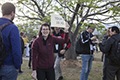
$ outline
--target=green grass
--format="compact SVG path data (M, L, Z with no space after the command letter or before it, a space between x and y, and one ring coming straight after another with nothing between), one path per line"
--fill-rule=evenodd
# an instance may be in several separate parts
M66 61L61 61L61 63L63 74L64 79L62 80L79 80L80 78L80 76L82 65L81 63L83 62L80 60L64 60ZM90 72L88 80L102 80L102 72L103 68L102 70L103 66L103 61L102 63L100 59L101 57L101 53L96 53L94 57L94 59L91 71ZM31 77L32 69L28 69L28 60L23 60L22 69L25 73L21 74L18 75L18 79L16 80L33 80Z

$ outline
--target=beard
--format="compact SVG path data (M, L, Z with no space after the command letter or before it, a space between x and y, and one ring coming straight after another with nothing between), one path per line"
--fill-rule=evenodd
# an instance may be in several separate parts
M11 18L12 22L13 21L15 16L14 14Z

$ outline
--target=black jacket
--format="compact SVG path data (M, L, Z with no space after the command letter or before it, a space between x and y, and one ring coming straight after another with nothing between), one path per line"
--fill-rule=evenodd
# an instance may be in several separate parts
M30 48L29 52L31 56L31 48L33 41L31 41L29 45L29 50Z
M105 45L108 38L108 35L105 35L102 41L102 45L104 46Z
M20 38L21 44L21 48L22 56L24 53L24 42L21 36Z
M82 45L81 43L81 48L82 46L83 50L82 54L89 54L87 55L93 54L93 50L90 49L90 45L94 46L92 45L94 45L92 40L89 38L93 37L93 34L92 33L88 33L85 29L85 31L81 33L80 37L81 39L80 38Z
M113 54L116 53L116 49L115 44L114 44L116 40L120 41L120 35L119 34L115 34L111 36L107 41L104 47L101 42L99 45L100 49L103 53L106 53L106 57L108 57L113 56L109 54ZM112 61L112 59L108 62L111 62L109 63L115 65Z
M60 54L60 50L65 49L67 51L71 45L71 42L69 38L68 38L66 47L64 49L64 44L58 44L58 49L57 51L55 45L54 48L54 53L58 53L59 58L60 57L64 56L64 54ZM53 31L53 35L51 36L58 36L56 37L61 36L63 39L65 34L63 30L60 30L60 31L57 35L55 31Z

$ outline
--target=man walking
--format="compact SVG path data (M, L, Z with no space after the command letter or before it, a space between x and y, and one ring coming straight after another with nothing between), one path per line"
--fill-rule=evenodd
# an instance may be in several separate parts
M56 44L54 48L54 54L56 58L54 66L55 72L55 80L61 80L63 79L62 72L62 70L60 64L62 57L64 57L64 54L68 49L71 45L70 39L68 39L66 47L64 47L64 44ZM55 27L53 33L53 35L59 37L60 39L60 37L64 38L64 34L65 34L63 30L61 28L57 27ZM57 79L57 76L59 72L59 78Z
M88 76L91 68L92 67L93 53L93 41L92 40L96 39L95 35L94 37L92 33L93 33L95 28L90 26L88 26L87 30L86 30L82 32L80 37L81 39L80 40L82 49L83 47L83 52L81 53L82 55L82 68L80 80L88 80Z
M1 68L0 69L0 80L17 80L17 77L19 69L21 65L21 47L20 40L19 31L16 25L12 24L11 24L7 26L2 30L3 41L6 48L6 53L11 47L10 53L9 51L9 56L6 57ZM2 18L0 18L0 26L6 23L11 23L9 22L14 23L12 22L15 16L15 6L11 3L7 3L9 2L5 3L4 3L1 8L2 10Z

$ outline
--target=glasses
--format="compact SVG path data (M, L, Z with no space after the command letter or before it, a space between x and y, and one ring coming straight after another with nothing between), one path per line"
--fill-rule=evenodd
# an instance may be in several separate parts
M61 29L57 29L55 30L59 30Z
M50 29L41 29L44 31L48 31Z

